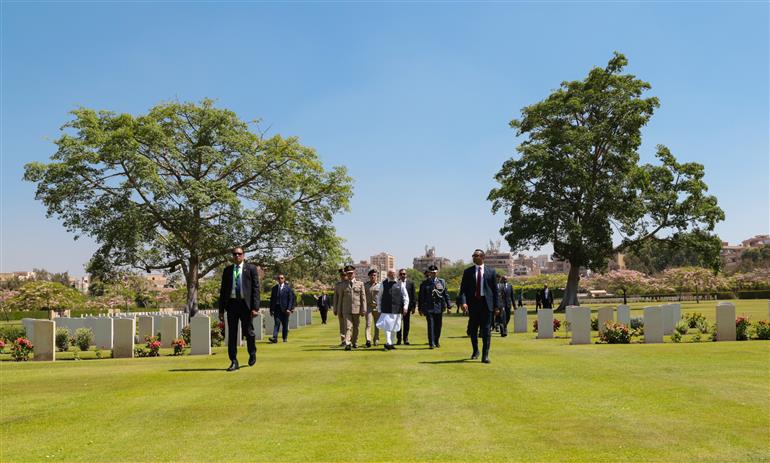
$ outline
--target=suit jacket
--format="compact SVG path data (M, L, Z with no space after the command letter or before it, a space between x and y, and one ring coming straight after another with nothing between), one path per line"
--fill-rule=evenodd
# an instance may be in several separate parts
M334 311L335 315L340 313L345 314L367 314L367 301L365 288L363 283L357 280L351 281L339 281L335 287L334 304Z
M404 282L407 293L409 298L408 309L410 312L414 312L415 308L417 304L417 301L415 293L415 286L412 281L407 279Z
M486 301L488 310L491 312L501 307L498 296L497 279L495 270L485 265L481 283L484 288L484 297ZM476 281L476 266L474 265L464 270L460 286L460 294L459 298L461 304L466 304L475 297Z
M330 303L329 298L326 294L321 294L317 301L317 306L319 310L326 310L330 307Z
M244 262L241 277L242 284L241 293L243 299L246 305L249 310L259 310L260 306L259 279L257 269L255 265ZM221 280L219 303L219 313L224 314L229 299L233 288L233 271L234 265L232 264L224 269Z
M270 303L270 313L274 314L278 311L284 312L288 310L292 310L295 308L296 298L293 289L288 284L284 284L282 291L277 283L271 290Z
M499 285L501 296L502 296L501 301L504 309L509 310L514 304L514 300L513 287L508 283Z
M436 287L436 285L430 277L421 283L419 292L420 298L419 309L421 313L442 313L444 308L449 308L451 304L448 294L445 280L438 278L435 279L441 284L440 296L434 297L433 291Z
M552 308L554 300L552 291L549 287L548 292L546 296L545 289L542 290L542 300L543 308Z

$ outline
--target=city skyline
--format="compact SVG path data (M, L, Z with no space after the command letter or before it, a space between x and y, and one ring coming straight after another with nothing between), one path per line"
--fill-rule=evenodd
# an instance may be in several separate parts
M354 263L384 250L395 256L397 265L407 268L427 243L452 261L470 261L470 253L498 236L505 217L492 214L487 195L495 185L493 177L521 141L507 125L523 107L543 99L564 80L582 79L593 66L604 66L616 49L629 57L628 72L653 85L648 95L660 97L661 105L643 132L640 162L652 162L656 143L668 145L679 161L704 163L709 193L716 195L727 217L714 231L731 244L770 230L768 135L768 5L764 3L716 4L592 4L296 5L250 4L216 6L149 4L2 4L2 62L0 146L0 273L37 268L79 276L96 246L87 236L75 241L58 219L46 219L44 207L34 199L34 185L20 180L25 162L48 161L69 111L79 106L138 114L165 100L198 101L209 96L247 121L262 117L262 127L272 133L299 136L302 143L317 150L326 167L345 164L355 180L350 212L336 216L335 225ZM212 24L228 24L214 37L196 33ZM539 250L509 250L533 256L552 253L549 245ZM584 30L600 16L606 27ZM383 172L381 163L398 168Z

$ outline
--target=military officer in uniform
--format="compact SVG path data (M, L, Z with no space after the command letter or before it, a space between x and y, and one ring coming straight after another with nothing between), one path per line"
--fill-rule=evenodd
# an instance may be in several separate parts
M366 324L365 330L366 340L366 348L371 347L372 344L377 345L379 340L379 328L376 327L376 323L379 317L379 313L377 309L377 298L380 286L378 282L378 271L372 268L368 273L368 281L364 285L366 292L367 303Z
M356 268L351 265L347 265L344 269L346 275L346 279L338 283L335 288L334 303L334 310L335 314L342 314L345 324L345 332L344 343L346 351L356 348L358 339L360 322L360 317L366 315L367 310L366 293L365 288L363 283L355 279L354 273Z
M438 269L435 265L431 265L428 270L429 274L427 279L421 283L419 295L420 295L420 313L426 317L427 323L428 344L430 349L436 348L440 348L440 338L442 326L443 310L450 310L451 304L448 294L445 280L441 279L437 277Z

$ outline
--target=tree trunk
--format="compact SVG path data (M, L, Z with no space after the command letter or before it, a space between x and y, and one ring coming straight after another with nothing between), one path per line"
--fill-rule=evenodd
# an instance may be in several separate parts
M191 258L189 262L188 272L185 275L187 290L187 303L185 308L185 312L188 313L191 318L197 314L198 310L198 289L199 263L197 258Z
M622 304L627 305L627 294L626 290L623 290L623 295L624 303Z
M568 279L563 298L556 311L565 311L567 306L572 305L579 305L577 295L580 278L580 266L571 264Z

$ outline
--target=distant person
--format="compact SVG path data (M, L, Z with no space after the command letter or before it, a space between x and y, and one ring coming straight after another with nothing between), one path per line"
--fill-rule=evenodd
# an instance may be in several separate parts
M405 287L409 298L409 305L407 313L403 317L403 322L400 330L397 334L397 344L401 344L403 338L404 345L409 345L410 319L415 310L417 302L415 292L415 286L413 282L407 279L406 269L400 269L398 275L400 283Z
M345 319L343 313L336 310L337 298L337 293L336 289L338 285L348 280L348 276L345 272L344 268L340 268L338 271L339 275L339 280L335 287L332 302L332 306L334 315L338 318L340 334L340 346L343 347L345 346L345 336L346 328Z
M547 309L552 309L554 300L552 292L549 288L547 284L545 284L541 294L542 308Z
M493 319L500 311L495 270L484 266L485 251L476 248L472 255L474 265L466 269L463 274L460 286L460 294L463 311L469 313L469 326L468 333L470 337L473 350L471 359L479 358L478 337L482 336L482 363L490 363L489 354L491 343L491 331Z
M435 265L431 265L428 270L430 277L421 283L420 290L420 313L426 317L427 324L428 344L430 349L440 348L440 339L442 327L442 319L444 310L449 310L451 305L445 280L437 277L438 269Z
M501 321L501 325L500 329L501 337L506 337L508 333L508 327L511 317L511 313L512 307L515 307L514 295L512 286L507 281L507 277L503 275L500 279L499 287L502 298L501 299L504 311L501 311L500 317Z
M330 306L330 302L329 297L323 292L319 294L316 302L321 318L322 324L327 324L327 318L328 310Z
M523 295L524 291L523 287L519 290L517 302L518 300L518 306L519 308L523 307Z
M231 363L226 371L234 371L239 369L239 364L237 358L238 326L240 321L242 331L246 336L249 356L248 365L253 366L256 361L256 351L255 334L252 319L257 316L260 307L259 280L256 266L246 263L243 248L237 247L232 250L232 258L233 264L226 267L222 273L219 300L219 320L224 323L226 312L228 332L228 355Z
M366 295L363 283L355 279L354 273L356 268L351 265L349 265L344 268L346 279L338 284L335 289L334 306L335 313L341 313L344 319L345 325L345 333L344 342L345 350L357 349L360 323L360 317L366 315Z
M366 327L365 326L366 344L367 348L378 345L379 337L379 329L375 326L380 314L377 309L377 299L380 288L378 281L378 272L374 269L370 269L368 273L368 281L364 283L367 300Z
M542 294L540 289L536 290L535 296L536 310L539 310L542 306Z
M283 343L288 341L289 319L291 315L295 310L296 298L294 291L288 284L284 275L280 273L277 277L277 284L272 287L270 299L270 313L274 318L273 336L268 340L272 343L277 343L279 329L281 329Z
M401 282L396 280L396 274L394 270L388 270L387 275L387 279L380 283L380 287L379 296L377 300L377 310L380 314L377 324L377 327L385 332L386 342L384 346L384 350L392 350L397 349L393 343L393 335L398 332L401 327L401 322L404 316L408 312L409 302L409 296L405 285Z

